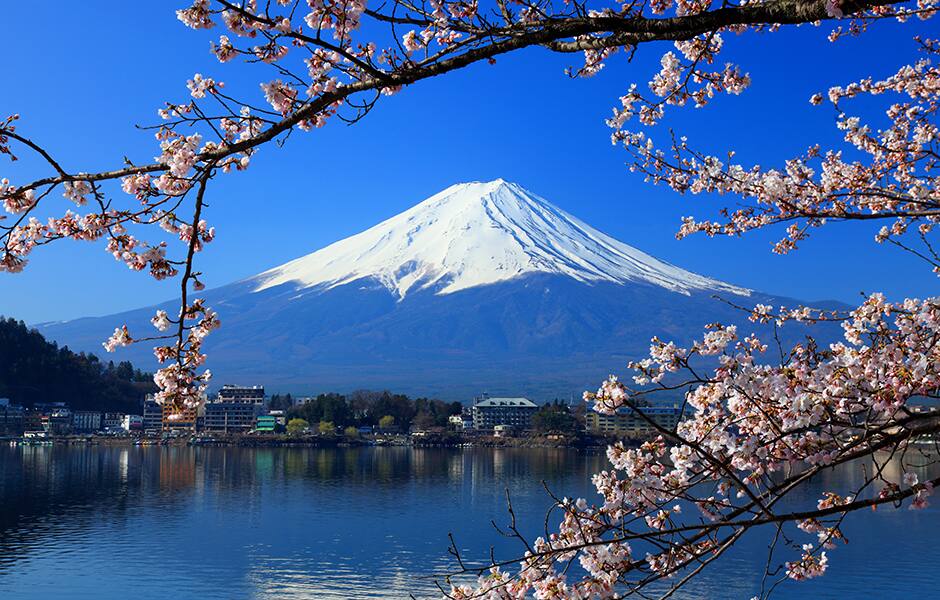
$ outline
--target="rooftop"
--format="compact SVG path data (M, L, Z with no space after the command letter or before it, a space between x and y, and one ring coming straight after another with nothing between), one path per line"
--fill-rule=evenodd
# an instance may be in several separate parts
M681 411L678 406L643 406L637 407L638 411L648 415L659 414L679 414ZM626 415L633 413L634 409L627 407L622 407L617 409L617 414ZM608 417L605 413L598 413ZM598 412L595 409L594 412Z
M511 397L509 398L489 398L481 401L475 404L474 407L518 407L537 408L536 404L524 397Z

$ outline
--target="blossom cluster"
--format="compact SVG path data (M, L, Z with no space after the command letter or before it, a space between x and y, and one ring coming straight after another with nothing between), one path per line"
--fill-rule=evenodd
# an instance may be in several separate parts
M199 405L211 376L210 370L198 371L205 364L206 356L202 351L203 339L221 325L216 312L205 306L203 300L197 300L183 309L178 319L182 333L182 342L155 348L154 353L159 363L167 365L155 372L154 380L160 389L154 399L159 403L173 407L169 414L180 414ZM171 324L165 312L159 310L152 321L155 328L163 332Z
M177 319L171 319L165 310L157 310L150 323L160 332L166 332L173 325L180 327L177 335L141 339L174 339L174 343L156 347L153 351L158 362L164 365L153 376L159 390L155 396L156 402L169 406L171 415L181 415L186 411L198 405L212 374L209 370L201 371L207 356L201 351L204 338L221 325L216 312L205 306L203 299L197 299L183 309ZM121 346L126 346L136 342L126 325L116 329L112 335L103 345L109 353Z
M607 449L611 468L593 476L602 504L590 507L584 499L559 503L565 514L557 532L536 544L541 549L521 564L510 585L520 595L533 591L537 598L547 584L562 597L606 597L628 588L630 574L649 572L668 578L703 561L722 544L722 523L743 523L773 515L768 507L786 485L805 473L844 463L908 436L926 422L936 428L938 416L933 413L911 420L910 401L921 396L935 396L940 388L940 355L934 341L940 334L940 298L890 303L877 293L843 318L843 339L822 350L808 345L796 346L785 364L773 365L761 358L767 346L754 336L740 337L735 326L712 325L700 339L686 347L653 339L648 358L634 363L636 390L612 376L586 398L600 414L629 409L643 415L643 391L684 374L681 387L692 387L684 399L691 412L674 429L634 449L617 442ZM855 494L828 490L815 503L820 516L793 520L793 526L816 539L801 546L798 556L783 565L789 578L802 581L825 574L836 541L846 542L837 520L827 524L828 514L838 517L853 508ZM933 489L910 472L896 480L882 478L881 501L908 498L910 508L922 508ZM623 536L623 531L636 532L636 540L656 540L649 551L641 555ZM477 594L508 578L503 571L487 574L473 591ZM576 556L587 574L572 580L565 573L565 564ZM718 362L706 379L695 375L706 361ZM469 589L455 588L456 597L472 597ZM695 506L697 514L685 515L682 504ZM530 581L532 569L538 572L538 582ZM710 523L715 529L712 535L704 535Z
M772 248L779 254L790 252L815 229L830 221L881 218L892 221L878 232L875 241L886 242L913 230L922 237L932 232L940 219L940 196L937 191L937 144L940 137L937 120L940 97L940 70L926 57L882 80L865 79L847 86L830 88L828 98L838 109L847 98L892 93L901 97L884 111L890 126L877 130L857 117L839 113L836 123L853 155L861 155L866 159L848 160L842 150L823 151L817 146L810 147L803 156L787 160L782 170L745 167L692 149L685 137L675 141L669 151L658 148L647 134L622 130L622 112L609 122L615 128L614 141L622 143L635 158L632 168L647 175L649 181L664 184L681 193L735 195L751 201L747 206L728 211L725 221L686 218L678 234L679 238L698 232L713 235L737 235L778 223L787 224L785 235ZM938 43L928 40L923 43L923 51L932 57L940 55ZM936 270L940 266L930 250L922 254ZM629 93L624 99L625 111L636 101ZM821 94L810 99L815 105L823 101Z
M272 72L253 89L259 101L236 100L222 81L196 72L188 82L185 101L164 103L155 135L160 150L155 162L96 174L72 173L38 149L56 175L24 186L0 178L0 271L20 272L34 249L57 239L104 240L106 250L129 267L162 279L183 273L181 311L174 317L160 309L151 321L158 335L136 336L123 325L103 344L108 351L144 340L168 340L156 348L158 400L181 413L197 404L209 380L202 340L220 324L215 312L187 293L204 287L192 259L216 234L202 214L206 184L218 174L248 169L255 151L268 142L282 143L294 129L313 130L340 118L353 122L365 116L383 96L393 95L412 83L531 44L583 55L584 65L568 72L581 77L597 76L617 54L631 57L645 41L671 41L645 86L630 85L608 122L614 140L634 156L633 169L680 193L732 195L747 202L713 219L686 218L678 234L737 235L779 223L787 228L773 250L792 252L812 230L834 221L885 219L875 240L914 251L940 273L940 255L930 243L940 215L937 114L940 83L937 40L917 40L925 57L882 79L869 78L811 96L812 105L832 104L845 147L823 151L818 145L772 169L737 164L731 151L724 157L695 150L682 135L661 148L645 130L662 122L668 109L706 106L722 94L741 95L751 83L747 71L722 59L730 34L780 29L776 11L762 23L754 18L767 4L723 5L710 0L662 0L595 7L570 2L498 3L494 10L473 0L433 0L368 7L365 0L278 0L274 2L193 0L175 14L184 25L197 30L222 29L209 48L220 64L240 59ZM913 412L911 398L938 395L940 299L895 301L875 293L849 313L762 305L747 309L754 323L838 321L843 339L824 348L810 340L791 349L780 365L766 362L767 342L733 327L714 323L691 345L653 339L648 357L631 363L633 388L613 376L586 397L603 414L632 409L642 416L643 400L651 391L685 389L686 419L637 449L614 443L607 451L611 467L592 478L601 501L560 499L561 525L530 544L515 573L495 565L473 585L454 585L449 596L507 598L611 597L713 560L750 527L774 522L774 503L803 475L887 448L902 448L910 437L936 426L936 415ZM797 581L822 575L841 532L840 519L863 502L856 490L831 490L817 500L814 517L794 519L797 531L816 540L790 548L798 553L784 564L787 575ZM801 4L793 20L838 22L829 39L861 34L876 20L933 17L938 0L872 4L828 0ZM874 503L905 502L913 509L925 507L936 483L907 470L900 479L878 474ZM884 128L842 111L859 96L891 98ZM35 209L54 190L87 214L71 212L41 220ZM0 154L13 158L12 143L38 148L17 134L17 114L0 121ZM141 240L138 228L156 225L164 241ZM126 207L99 186L119 181ZM916 252L906 240L916 233L926 248ZM567 567L575 559L585 574L575 578ZM374 37L375 25L389 26L386 39ZM176 241L186 257L173 259Z

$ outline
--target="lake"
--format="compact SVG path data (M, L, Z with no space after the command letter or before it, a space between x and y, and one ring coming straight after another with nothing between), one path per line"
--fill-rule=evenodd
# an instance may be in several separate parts
M439 597L434 581L456 566L447 553L449 531L453 533L465 557L484 560L493 544L499 557L516 556L519 547L497 535L490 522L506 523L506 488L527 532L538 533L551 500L541 485L543 480L557 495L595 497L589 476L608 465L603 453L561 449L414 449L410 448L270 449L163 447L3 447L0 456L0 599L95 598L256 599ZM924 511L885 508L851 517L843 528L851 543L829 552L830 574L814 581L781 585L774 598L929 597L936 594L940 511L933 505ZM751 537L703 573L679 598L749 598L758 591L766 557L766 539ZM854 470L826 474L802 500L859 477Z

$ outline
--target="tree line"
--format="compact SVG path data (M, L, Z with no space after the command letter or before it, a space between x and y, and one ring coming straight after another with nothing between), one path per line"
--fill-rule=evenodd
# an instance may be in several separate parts
M112 361L102 362L96 355L82 352L76 353L47 340L37 331L28 327L23 321L0 317L0 397L9 398L12 403L29 407L38 402L65 402L74 410L111 410L125 412L138 412L144 395L156 389L151 374L137 369L127 360L116 364Z
M424 429L437 426L444 427L448 425L448 417L462 413L463 405L459 402L450 402L422 397L412 398L404 394L359 390L346 395L337 393L324 393L295 406L290 395L273 394L270 401L271 408L287 409L289 418L299 418L313 424L322 422L331 423L338 427L381 427L387 429L395 428L406 431L413 427Z
M270 408L286 410L289 420L302 419L306 424L316 427L322 423L334 428L361 427L365 426L387 430L409 431L412 427L419 429L449 426L449 416L461 414L464 406L461 402L450 402L422 397L412 398L403 394L360 390L347 395L336 393L323 393L298 405L290 394L272 394L269 404ZM543 405L533 414L532 427L535 431L573 433L582 430L584 423L584 406L578 406L573 410L564 402L556 399Z

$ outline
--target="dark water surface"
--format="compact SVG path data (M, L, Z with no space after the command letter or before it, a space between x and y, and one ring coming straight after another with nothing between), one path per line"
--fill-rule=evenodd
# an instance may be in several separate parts
M401 598L438 596L434 582L424 576L444 573L455 566L446 553L448 532L453 532L466 557L484 559L491 544L505 558L519 549L508 540L501 540L489 522L506 523L505 491L508 486L525 531L538 534L551 501L540 484L543 480L560 495L595 498L589 475L606 467L604 454L552 449L478 449L458 450L397 448L315 449L13 447L0 446L0 599L90 598L193 599ZM843 528L851 543L830 552L830 574L809 583L785 583L774 596L784 598L875 598L940 597L939 496L926 511L883 509L858 515ZM751 538L707 570L679 598L749 598L758 591L766 557L766 539ZM858 479L856 471L827 474L804 498Z

